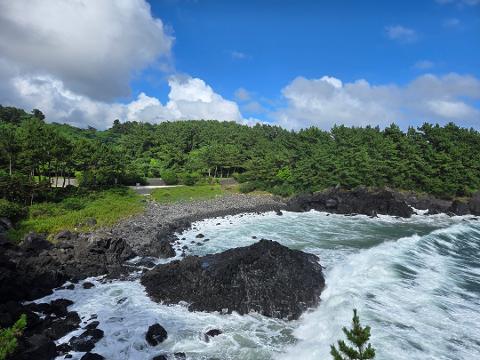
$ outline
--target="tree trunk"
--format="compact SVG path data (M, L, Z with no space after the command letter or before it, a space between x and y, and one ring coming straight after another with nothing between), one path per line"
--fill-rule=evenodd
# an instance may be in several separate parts
M9 174L11 177L12 173L12 156L10 156L9 161Z

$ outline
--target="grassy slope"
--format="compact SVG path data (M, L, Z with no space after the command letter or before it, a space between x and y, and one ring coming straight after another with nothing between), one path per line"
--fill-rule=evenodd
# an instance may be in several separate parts
M169 188L162 188L156 189L152 191L151 196L156 202L164 204L172 203L182 201L187 201L205 199L209 199L224 195L231 190L223 189L220 185L213 185L182 186Z
M58 203L43 203L34 205L29 208L29 214L27 219L20 222L16 229L10 232L9 236L12 240L17 241L21 240L25 234L31 231L42 233L54 234L62 230L72 230L85 231L99 227L112 225L121 219L131 215L139 213L143 210L145 203L142 198L131 190L126 188L117 188L76 196L69 197ZM86 225L85 222L93 217L96 221L96 225Z

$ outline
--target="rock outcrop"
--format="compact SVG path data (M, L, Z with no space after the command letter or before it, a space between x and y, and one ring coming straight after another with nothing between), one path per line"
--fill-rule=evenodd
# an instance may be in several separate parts
M144 274L141 280L151 298L156 301L170 304L184 301L190 304L189 309L193 311L216 311L226 313L236 312L244 314L254 311L270 317L296 319L308 308L318 304L325 282L317 256L296 250L292 250L273 241L262 240L250 246L232 249L221 253L201 257L191 256L182 260L160 265Z
M408 205L406 201L398 197L395 192L387 189L370 190L364 187L360 187L353 190L346 190L333 188L325 191L301 195L295 197L290 200L287 205L287 210L292 211L307 211L312 209L320 211L343 214L362 214L370 216L376 216L376 214L381 214L405 217L410 217L413 213L412 208Z

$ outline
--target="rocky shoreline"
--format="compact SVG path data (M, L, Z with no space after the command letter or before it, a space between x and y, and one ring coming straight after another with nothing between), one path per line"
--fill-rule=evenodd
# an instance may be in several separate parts
M66 231L55 235L56 244L49 243L43 235L29 234L20 246L12 244L0 236L0 327L8 327L23 313L27 314L28 327L19 343L19 348L13 359L50 359L61 354L65 354L84 340L89 341L87 346L81 348L90 350L103 334L96 330L94 325L71 344L55 345L55 340L79 327L78 314L67 311L68 300L57 303L34 305L26 305L22 302L45 296L68 281L75 283L86 277L104 275L111 278L126 277L133 269L125 262L137 256L170 257L176 255L172 245L177 239L175 234L191 227L192 222L208 218L245 213L275 211L281 216L282 211L307 211L312 209L342 214L362 214L370 216L381 214L405 217L411 217L414 208L424 210L429 214L446 213L453 215L480 214L480 193L465 202L440 200L430 196L422 196L412 193L401 193L386 189L371 190L364 187L349 191L334 189L307 195L300 195L287 201L271 196L261 196L237 194L204 201L166 205L149 202L144 214L123 221L115 227L86 234L79 234ZM296 318L301 312L287 313L291 310L280 310L279 314ZM309 299L301 309L315 305L309 293L305 297ZM98 355L87 352L84 359L99 359ZM198 285L210 280L208 278L198 278ZM266 304L252 306L262 312ZM211 310L207 303L197 308ZM273 314L279 311L274 309L263 312ZM152 291L153 296L162 297ZM187 273L192 267L186 266ZM232 281L227 275L226 281ZM239 309L244 312L250 309Z

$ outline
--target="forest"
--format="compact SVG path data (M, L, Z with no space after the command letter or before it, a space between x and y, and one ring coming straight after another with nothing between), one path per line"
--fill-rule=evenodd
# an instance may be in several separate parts
M480 188L480 133L473 129L461 128L452 123L443 126L428 124L402 131L395 123L383 129L376 127L356 127L334 126L329 132L313 127L294 132L273 125L259 124L251 127L233 122L221 122L213 120L164 122L156 124L114 121L113 126L107 130L83 129L64 124L48 123L40 110L35 109L30 113L18 108L0 106L0 197L12 202L26 205L56 198L71 190L64 178L76 176L81 188L92 189L143 183L147 177L161 177L169 184L181 183L191 185L224 177L235 177L241 184L240 191L265 190L283 197L302 192L311 192L338 185L347 188L353 188L360 185L375 186L424 192L447 198L467 196ZM51 181L58 183L55 189L50 186Z

